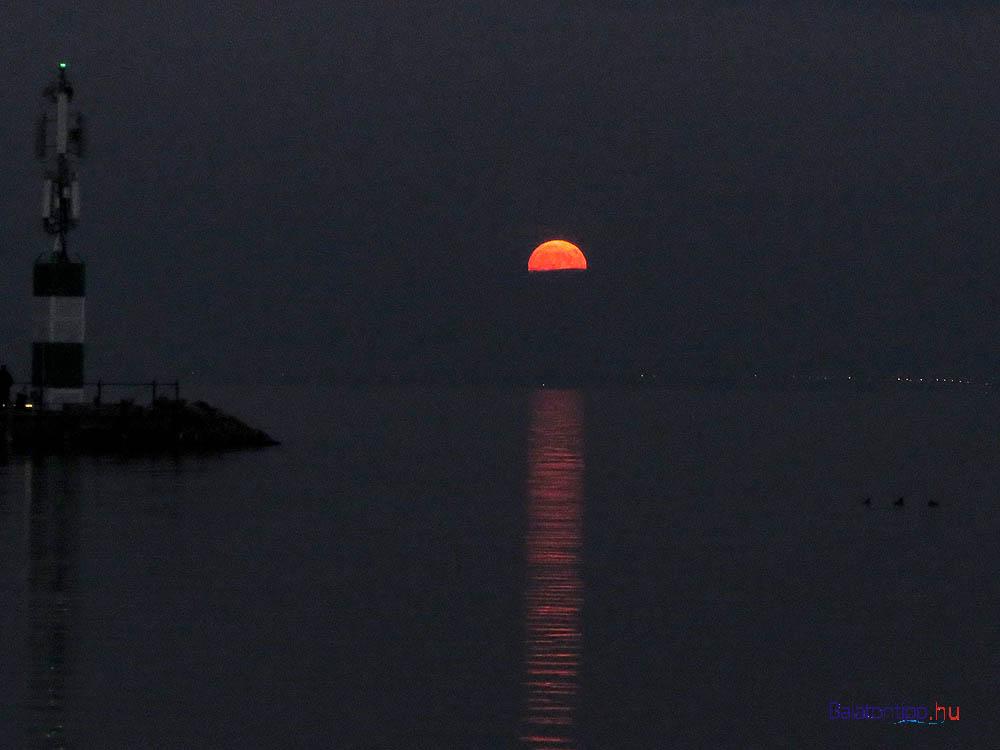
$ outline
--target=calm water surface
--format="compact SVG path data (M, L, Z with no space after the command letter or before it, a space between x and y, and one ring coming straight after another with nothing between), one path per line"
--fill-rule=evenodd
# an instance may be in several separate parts
M1000 597L998 411L994 397L970 392L855 394L762 392L262 389L202 389L197 393L274 433L284 445L263 451L180 458L3 457L0 466L0 748L415 748L992 747L1000 725ZM830 721L831 702L960 706L960 720L932 726L875 721Z

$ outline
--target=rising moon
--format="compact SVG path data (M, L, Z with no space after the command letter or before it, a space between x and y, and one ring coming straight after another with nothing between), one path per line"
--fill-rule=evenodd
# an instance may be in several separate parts
M557 239L544 242L533 251L528 262L528 271L585 270L588 262L579 247L569 242Z

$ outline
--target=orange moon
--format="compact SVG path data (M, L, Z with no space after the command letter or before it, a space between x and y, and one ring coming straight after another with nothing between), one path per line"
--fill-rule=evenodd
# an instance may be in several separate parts
M587 261L580 248L569 242L557 239L544 242L533 251L528 262L528 271L587 270Z

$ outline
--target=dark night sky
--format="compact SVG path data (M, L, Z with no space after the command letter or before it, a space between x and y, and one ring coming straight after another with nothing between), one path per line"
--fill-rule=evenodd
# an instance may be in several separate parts
M592 269L579 302L610 362L671 370L773 368L778 370L990 375L996 370L1000 228L1000 11L991 4L808 2L673 4L646 2L288 2L267 10L233 10L230 3L180 0L165 4L41 2L14 4L5 10L0 132L1 299L0 354L21 378L29 374L30 263L50 245L38 218L43 167L33 156L33 130L44 87L63 58L89 124L89 157L80 165L84 217L71 242L88 260L88 378L173 378L197 382L322 379L369 374L490 373L520 355L510 342L537 313L520 272L536 243L559 235L582 246Z

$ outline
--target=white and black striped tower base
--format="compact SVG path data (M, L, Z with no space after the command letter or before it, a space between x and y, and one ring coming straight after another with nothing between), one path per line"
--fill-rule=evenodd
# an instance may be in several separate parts
M57 80L45 90L44 95L55 109L54 138L50 139L49 115L44 113L39 123L36 148L38 157L44 160L52 153L56 160L47 172L43 190L42 213L44 230L55 236L53 252L36 260L33 276L34 311L33 322L32 383L35 398L44 409L83 401L85 312L85 267L82 261L69 259L67 233L77 224L80 209L79 188L72 160L83 155L83 125L81 116L77 114L75 127L70 127L69 103L74 92L66 77L65 63L60 63Z
M33 282L34 322L32 384L45 408L57 407L65 403L79 403L83 401L85 318L85 264L57 257L37 261L34 267Z

